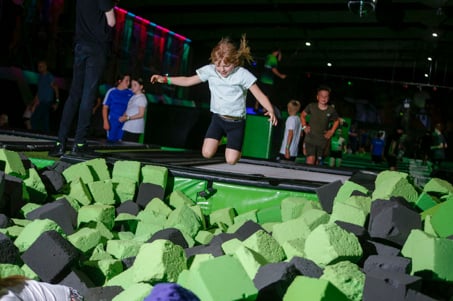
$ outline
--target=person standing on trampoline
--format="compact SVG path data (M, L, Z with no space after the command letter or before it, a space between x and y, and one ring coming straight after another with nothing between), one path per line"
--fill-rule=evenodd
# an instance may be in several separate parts
M339 116L334 106L328 104L331 90L328 86L320 86L317 90L317 102L313 102L307 105L300 115L302 126L306 135L304 140L306 153L306 164L313 165L319 163L320 158L324 157L324 152L328 144L328 143L338 127L340 122ZM311 118L310 119L308 124L307 117Z
M236 164L241 156L245 126L246 110L246 98L248 89L267 111L265 115L269 116L269 120L274 126L278 123L272 106L268 98L261 90L256 83L257 79L250 71L243 67L244 62L253 60L250 51L245 35L243 35L238 48L230 38L222 38L212 50L210 58L211 63L196 70L196 74L192 76L184 76L170 77L159 75L151 75L150 83L164 83L187 87L202 83L207 81L211 92L210 109L212 113L212 118L204 139L202 150L203 157L210 158L215 155L222 137L226 134L227 140L225 156L227 164Z

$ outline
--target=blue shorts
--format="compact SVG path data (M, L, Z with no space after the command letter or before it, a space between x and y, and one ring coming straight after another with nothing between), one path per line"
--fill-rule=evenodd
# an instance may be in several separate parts
M243 140L244 136L245 122L245 118L239 118L221 115L217 114L213 114L212 117L211 122L206 133L205 138L211 138L220 141L225 134L227 138L227 143L226 147L232 149L240 151L242 150Z

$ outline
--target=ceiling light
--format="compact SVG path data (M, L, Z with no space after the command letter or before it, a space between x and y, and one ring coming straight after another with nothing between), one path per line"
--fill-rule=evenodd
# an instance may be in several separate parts
M309 47L310 45L311 47L311 42L307 42L309 41L305 42L305 46Z
M332 63L328 62L327 65L329 67L333 66L332 65Z
M361 17L365 16L375 11L375 1L371 0L352 0L348 2L348 7L351 12L358 15Z
M438 37L438 33L434 32L432 34L433 37L437 38Z
M429 61L432 61L432 57L427 57L428 62Z
M428 78L429 76L427 72L426 74L425 72L424 77Z

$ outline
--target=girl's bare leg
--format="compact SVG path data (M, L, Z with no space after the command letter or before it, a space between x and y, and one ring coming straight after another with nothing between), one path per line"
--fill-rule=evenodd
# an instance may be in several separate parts
M216 153L218 148L219 142L218 140L211 138L205 138L204 141L202 148L202 154L204 158L212 158Z
M237 150L229 148L226 148L225 153L225 158L227 163L233 165L237 163L241 157L241 152Z

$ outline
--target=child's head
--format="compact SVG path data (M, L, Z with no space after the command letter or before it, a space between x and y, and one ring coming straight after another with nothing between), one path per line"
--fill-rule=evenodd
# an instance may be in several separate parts
M125 74L120 74L117 78L117 88L122 90L125 89L129 88L131 79L131 75L128 73L123 73Z
M239 49L236 46L232 40L228 38L222 38L218 43L212 50L210 59L213 64L215 64L217 70L221 75L225 77L229 75L235 67L243 65L245 61L249 62L253 60L245 35L242 35L241 41Z
M287 105L287 110L289 114L290 115L294 115L298 113L301 107L301 103L297 100L290 100Z
M317 99L319 103L327 104L329 101L330 94L331 90L330 87L322 85L323 86L319 86L317 90Z
M133 77L131 81L131 89L134 94L142 93L144 92L143 85L143 79L139 77Z

